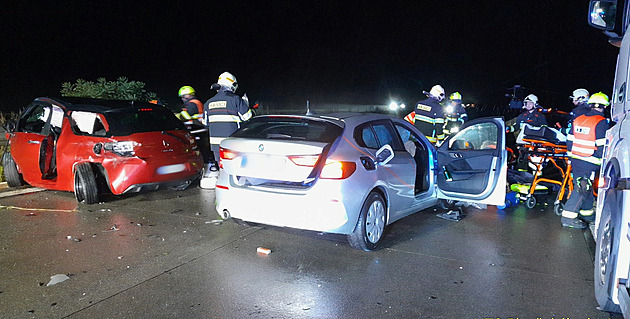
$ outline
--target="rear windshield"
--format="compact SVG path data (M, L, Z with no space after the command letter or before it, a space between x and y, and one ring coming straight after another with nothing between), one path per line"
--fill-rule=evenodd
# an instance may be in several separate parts
M158 107L154 108L123 108L110 110L104 113L109 125L109 134L113 136L121 136L141 132L165 131L176 130L185 130L184 125L175 117L173 113L163 107Z
M330 122L301 118L269 117L256 117L245 123L243 127L232 135L234 137L264 139L295 140L311 141L315 142L332 143L341 135L343 128Z

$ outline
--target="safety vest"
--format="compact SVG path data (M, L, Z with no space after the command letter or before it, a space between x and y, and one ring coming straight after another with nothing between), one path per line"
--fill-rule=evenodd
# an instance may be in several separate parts
M598 139L596 135L596 128L599 123L606 120L602 115L595 115L589 116L583 115L576 118L573 123L572 133L567 138L573 142L572 146L568 153L570 157L586 161L597 165L601 165L601 159L592 156L599 147L605 145L605 137Z

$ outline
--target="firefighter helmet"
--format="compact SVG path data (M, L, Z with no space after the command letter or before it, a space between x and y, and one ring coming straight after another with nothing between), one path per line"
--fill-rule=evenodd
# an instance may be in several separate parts
M574 90L572 96L569 97L575 101L581 102L585 102L588 101L590 93L585 89L581 88Z
M191 86L184 86L179 89L179 94L178 92L179 97L182 97L184 95L195 95L196 92L195 91Z
M223 72L219 77L217 83L223 87L227 88L228 89L233 92L235 92L238 86L238 84L235 76L228 72Z
M462 98L461 94L459 92L456 92L452 93L449 97L450 100L452 101L456 101L461 102Z
M436 98L439 101L443 100L445 95L445 91L441 85L434 85L431 89L429 93L432 97Z
M538 98L537 96L533 94L529 94L526 98L525 96L524 102L530 101L537 105L538 103Z
M609 106L610 103L607 95L601 92L600 92L593 94L588 100L588 102L589 106L594 107L598 107L595 105L603 105L604 107Z

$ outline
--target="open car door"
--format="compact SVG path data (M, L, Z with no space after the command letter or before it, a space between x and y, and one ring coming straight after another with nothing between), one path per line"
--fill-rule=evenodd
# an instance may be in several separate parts
M466 122L457 134L452 135L438 148L437 153L438 168L437 173L437 190L438 198L495 205L503 205L505 201L507 170L507 153L505 143L505 124L502 118L482 118Z

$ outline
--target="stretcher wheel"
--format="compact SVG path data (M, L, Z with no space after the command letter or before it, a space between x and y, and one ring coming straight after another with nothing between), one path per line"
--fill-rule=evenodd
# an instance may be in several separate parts
M557 216L561 216L563 211L563 203L559 202L561 203L554 204L554 212Z
M536 203L536 198L533 196L531 196L526 199L525 204L528 209L531 209L535 207Z

